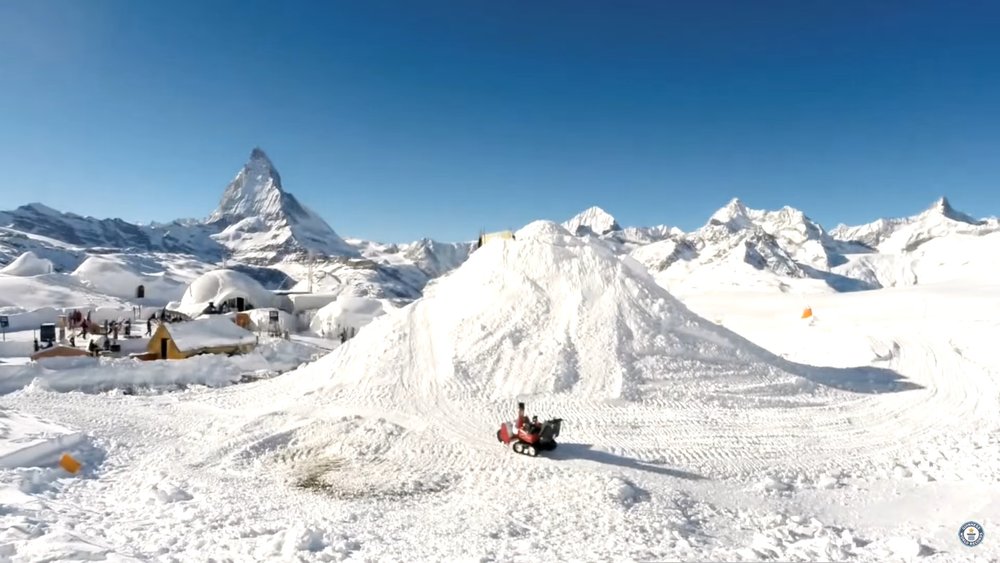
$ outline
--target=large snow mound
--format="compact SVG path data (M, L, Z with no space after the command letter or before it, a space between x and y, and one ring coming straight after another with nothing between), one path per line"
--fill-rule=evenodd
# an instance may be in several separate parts
M0 274L16 276L33 276L46 274L53 272L53 263L49 260L38 257L34 252L28 251L19 256L9 264L0 269Z
M498 399L527 394L558 393L589 399L632 399L755 396L759 399L816 390L812 383L788 373L762 359L765 353L740 337L695 315L663 289L633 260L622 261L603 246L581 239L556 235L546 236L536 231L535 236L487 245L476 251L466 263L429 289L425 297L400 311L373 322L353 340L309 369L330 379L329 387L361 397L393 395L411 400L416 389L424 395Z
M241 297L248 301L255 308L288 308L280 297L264 288L260 283L243 273L227 269L221 269L208 272L194 280L185 291L179 303L170 306L183 313L193 316L200 314L211 302L217 306L230 299Z
M180 297L184 289L184 283L169 276L160 264L135 257L118 255L114 256L95 255L87 258L71 275L79 280L86 286L103 294L125 299L135 299L139 285L144 286L144 298L146 303L155 304L163 304Z
M45 316L55 308L68 310L77 309L87 311L102 307L114 308L121 310L130 310L131 306L122 300L108 295L84 285L77 279L70 275L58 273L35 276L0 276L0 313L7 315L14 315L39 310L46 310ZM10 330L22 330L14 327L14 321L12 317ZM53 322L55 315L51 319L40 322ZM33 319L29 325L34 323Z
M309 328L315 333L332 337L336 336L340 330L353 328L358 329L369 324L376 318L385 314L385 306L382 300L365 297L342 295L333 302L318 310L312 320Z

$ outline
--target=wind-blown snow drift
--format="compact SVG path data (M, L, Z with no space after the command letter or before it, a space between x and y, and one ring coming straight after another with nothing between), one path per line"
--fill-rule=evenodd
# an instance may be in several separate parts
M396 313L376 320L345 346L309 368L309 377L320 372L330 378L326 389L359 397L396 397L435 396L497 398L540 393L560 393L595 399L675 397L734 394L776 395L815 389L811 383L782 371L759 358L753 346L741 338L696 316L654 282L644 268L630 259L621 260L603 246L570 236L560 225L538 221L517 232L515 241L494 241L477 250L466 263L428 290L424 298Z

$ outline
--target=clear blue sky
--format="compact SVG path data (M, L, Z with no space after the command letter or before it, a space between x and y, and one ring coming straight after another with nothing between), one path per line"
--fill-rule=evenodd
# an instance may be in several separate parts
M754 208L798 207L827 227L919 212L941 194L976 217L1000 212L1000 2L642 1L255 2L251 1L18 0L0 3L0 209L35 201L84 214L140 221L207 216L255 144L269 152L290 191L343 235L398 242L428 236L444 240L472 239L480 229L517 227L537 218L565 219L586 207L599 204L628 225L668 224L694 229L735 195Z

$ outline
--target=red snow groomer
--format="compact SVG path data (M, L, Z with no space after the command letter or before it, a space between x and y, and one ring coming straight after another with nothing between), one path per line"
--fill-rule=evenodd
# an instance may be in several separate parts
M554 450L557 446L555 439L560 433L562 419L552 419L539 423L536 416L529 420L524 412L525 404L519 401L517 419L513 422L503 422L497 432L498 441L510 445L516 453L532 456L537 456L540 451Z

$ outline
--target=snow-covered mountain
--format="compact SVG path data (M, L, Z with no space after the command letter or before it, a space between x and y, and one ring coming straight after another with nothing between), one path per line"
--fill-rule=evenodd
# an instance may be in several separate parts
M1000 223L997 218L978 220L953 208L947 198L942 197L923 212L915 216L895 219L882 219L863 225L851 227L842 224L831 230L831 236L837 240L862 244L872 249L883 251L912 251L929 240L947 235L964 234L979 236L1000 230Z
M341 256L359 256L357 249L349 245L321 218L303 205L291 194L283 190L280 174L262 149L254 148L248 161L225 190L219 206L204 223L219 231L211 237L228 249L236 260L258 263L270 263L291 257L304 258L311 254L322 257Z
M594 206L587 209L562 224L571 233L578 236L587 235L605 235L614 231L620 231L621 227L614 217L599 207Z
M840 225L831 232L832 237L847 244L864 249L833 269L835 273L881 286L913 285L932 281L939 281L980 271L983 264L1000 251L1000 221L995 217L978 220L953 208L943 196L921 214L905 218L883 219L864 225L852 227ZM977 250L970 253L970 247Z
M0 212L0 225L6 238L22 236L21 247L35 246L83 249L110 249L135 252L160 252L187 253L217 259L222 254L222 248L209 238L210 231L200 223L179 221L163 224L141 225L130 223L121 219L101 219L58 211L39 203L31 203L10 211ZM33 243L25 244L25 238L32 239Z
M0 267L19 261L11 271L32 270L24 264L44 264L55 273L71 273L95 255L135 256L144 266L137 275L154 275L151 263L160 262L165 273L183 255L184 271L200 271L221 264L242 269L269 288L322 291L382 299L415 300L427 284L463 264L476 249L472 242L446 243L425 239L402 245L341 238L326 222L285 190L275 165L261 149L255 148L222 195L218 208L205 219L182 219L164 223L135 224L119 219L101 219L60 212L36 202L0 214ZM801 211L788 206L774 211L752 209L736 198L713 214L703 226L688 233L668 226L626 227L601 207L588 208L562 224L569 234L599 242L616 254L637 259L667 285L699 283L750 284L777 287L784 290L793 285L811 284L837 291L866 289L939 279L933 264L952 264L951 269L965 267L948 260L948 243L928 244L937 241L959 241L1000 231L998 219L978 220L956 210L943 197L918 216L881 220L855 227L841 225L829 232Z
M882 219L873 223L856 227L839 226L830 233L801 211L787 206L777 211L748 209L740 199L734 199L716 212L704 226L689 233L676 231L665 233L662 240L630 249L630 254L663 279L675 284L689 282L694 278L725 284L770 285L786 289L790 280L820 280L835 291L856 290L916 283L920 277L914 273L914 264L923 258L926 272L926 257L917 250L925 243L939 239L956 241L969 236L983 236L1000 230L997 219L977 220L952 208L945 198L941 198L927 210L917 216L899 219Z
M284 190L279 172L264 151L255 147L248 160L225 189L218 208L205 219L181 219L165 223L135 224L119 219L101 219L57 211L40 203L27 204L12 211L0 212L0 266L13 263L30 251L31 257L51 262L54 272L73 272L91 256L111 254L136 255L154 262L159 255L166 271L178 255L187 255L203 269L223 262L230 268L241 268L267 287L306 289L310 262L320 289L343 291L347 285L351 293L375 297L411 299L419 296L426 282L460 265L474 248L472 242L444 243L425 239L408 244L383 244L357 240L347 243L325 221Z

